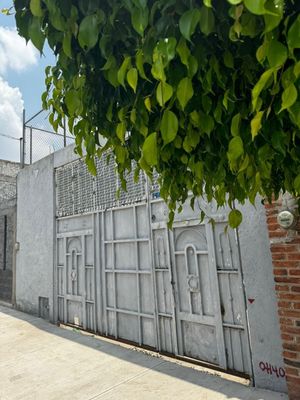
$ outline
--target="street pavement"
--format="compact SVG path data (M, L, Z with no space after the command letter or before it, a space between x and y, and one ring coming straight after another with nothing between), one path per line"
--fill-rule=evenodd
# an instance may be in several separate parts
M100 337L69 328L58 327L39 318L0 305L0 400L131 400L251 400L287 400L287 396L283 394L251 388L245 379L233 377L183 362L175 360Z

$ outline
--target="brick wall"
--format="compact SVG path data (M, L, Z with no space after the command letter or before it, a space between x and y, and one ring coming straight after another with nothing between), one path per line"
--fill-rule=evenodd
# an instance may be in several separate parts
M285 230L280 227L277 222L277 215L283 209L288 209L292 210L296 208L295 201L290 196L286 195L281 197L278 201L274 201L273 204L266 204L267 219L273 263L275 286L278 302L278 310L280 321L281 336L283 345L283 352L289 396L290 400L300 400L300 224L299 222L294 230Z

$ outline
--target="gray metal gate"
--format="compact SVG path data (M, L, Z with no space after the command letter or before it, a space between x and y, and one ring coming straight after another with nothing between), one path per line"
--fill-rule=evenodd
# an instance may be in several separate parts
M84 179L84 173L78 174L78 166L67 165L66 172L72 178L69 192L63 168L57 171L57 191L60 217L57 221L57 255L56 276L57 320L119 339L123 339L164 352L207 362L220 367L251 374L251 368L244 298L238 246L234 231L226 228L225 211L212 212L217 224L213 225L207 220L199 222L200 205L193 211L185 206L183 213L176 216L173 231L167 229L168 212L165 204L154 194L148 193L144 176L136 186L131 178L128 193L114 202L103 187L105 196L111 200L107 208L101 207L83 215L71 215L69 203L67 209L70 216L64 217L61 193L66 193L75 199L80 198L73 189L80 187L73 179ZM92 203L103 205L102 200L96 197ZM111 186L113 191L118 184L117 179ZM101 191L93 190L94 195L101 196ZM99 187L99 182L94 181L92 187ZM70 173L70 167L77 173ZM105 179L101 174L99 179Z

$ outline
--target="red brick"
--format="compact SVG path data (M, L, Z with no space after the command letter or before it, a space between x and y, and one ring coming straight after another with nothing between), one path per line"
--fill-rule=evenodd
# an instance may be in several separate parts
M275 282L291 283L294 284L300 284L300 278L292 277L287 277L277 276L279 277L275 277ZM300 285L299 287L299 292L300 290Z
M283 260L276 260L278 261L273 261L273 265L274 267L285 268L298 268L300 265L299 261Z
M297 309L296 311L294 310L279 309L278 312L279 316L285 316L296 317L300 317L300 313Z
M288 260L300 260L300 250L299 252L293 253L287 253Z
M300 333L300 329L299 329L300 327L296 327L291 325L287 326L281 326L281 332L285 332L290 333L295 335L299 335ZM299 353L299 357L300 359L300 355Z
M288 274L292 276L300 276L300 268L298 269L289 269Z
M281 336L282 340L290 342L293 342L294 340L294 336L284 333L282 333Z
M294 351L296 352L300 352L300 346L299 344L295 344L287 343L284 342L283 344L283 348L286 350Z
M275 286L275 290L278 291L283 292L287 292L289 291L289 287L288 285L284 285L276 284Z
M300 294L294 293L285 293L279 292L278 294L277 292L277 297L280 299L292 300L299 301L300 297Z
M300 286L292 286L291 289L292 292L300 293Z
M284 358L293 359L297 359L297 353L295 352L288 351L284 350L283 352L283 356Z
M272 232L273 231L269 232L269 237L272 238L286 238L287 234L288 233L284 232L279 231L281 232L276 231Z
M299 372L298 369L289 367L286 367L285 370L287 375L298 376L299 376Z
M272 259L275 260L285 260L287 259L287 255L284 253L276 253L272 254Z
M286 276L288 273L286 269L275 268L274 271L274 275L277 276Z
M298 246L297 246L292 243L289 243L285 244L275 244L271 245L271 249L272 253L280 253L293 252L297 252L298 250Z
M290 326L295 326L294 321L294 319L290 318L281 317L279 321L280 321L281 326L281 330L283 331L287 328L286 326L292 327Z

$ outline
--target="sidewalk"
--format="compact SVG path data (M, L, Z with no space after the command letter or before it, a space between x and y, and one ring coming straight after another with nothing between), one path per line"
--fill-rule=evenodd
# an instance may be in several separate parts
M0 400L121 400L227 400L287 400L287 395L261 390L255 390L242 384L243 380L239 378L226 379L213 373L208 373L206 369L175 361L156 355L151 355L127 345L122 345L109 340L84 334L74 330L60 328L40 319L0 305Z

